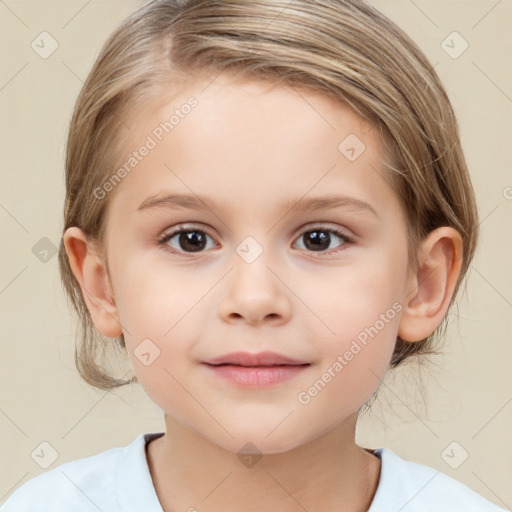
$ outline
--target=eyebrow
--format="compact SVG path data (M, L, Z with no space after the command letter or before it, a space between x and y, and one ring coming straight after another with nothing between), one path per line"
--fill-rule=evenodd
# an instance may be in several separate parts
M301 198L294 200L290 199L284 202L282 206L283 210L298 210L304 212L311 212L332 209L342 207L349 207L360 211L364 213L370 213L378 218L379 216L375 209L368 203L362 200L356 198L345 196L323 196L325 197ZM219 203L211 198L202 196L182 194L169 194L164 196L153 195L144 200L137 209L140 211L162 207L175 209L182 208L201 211L208 210L221 210L225 208L225 203Z

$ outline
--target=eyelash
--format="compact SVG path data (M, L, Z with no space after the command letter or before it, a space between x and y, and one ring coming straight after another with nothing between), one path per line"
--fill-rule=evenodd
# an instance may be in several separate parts
M167 244L172 238L178 234L195 231L208 236L213 239L205 230L190 226L187 227L179 226L170 232L163 235L158 240L158 244L164 251L184 257L190 257L184 255L191 255L203 253L206 251L191 252L189 253L181 251L178 251L172 248ZM343 242L338 249L330 251L306 251L308 252L322 254L335 254L344 250L347 245L351 245L355 242L342 231L336 228L317 225L308 228L302 232L298 239L306 233L314 231L323 231L333 233L344 241Z

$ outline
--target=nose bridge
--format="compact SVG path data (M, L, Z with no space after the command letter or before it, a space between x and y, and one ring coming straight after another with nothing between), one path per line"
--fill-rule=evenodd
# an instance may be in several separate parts
M225 319L242 317L251 323L278 316L284 318L288 316L290 307L289 300L286 294L286 288L275 274L274 266L278 266L275 261L273 250L265 247L253 236L247 236L235 248L233 259L234 268L228 281L228 285L222 298L220 310Z
M268 236L261 244L254 236L250 235L242 240L235 248L236 256L234 259L235 266L233 280L233 289L240 288L245 294L250 293L254 296L260 296L272 294L276 292L278 288L275 277L271 271L273 250L268 245ZM248 291L244 288L248 286ZM259 240L263 239L260 235Z

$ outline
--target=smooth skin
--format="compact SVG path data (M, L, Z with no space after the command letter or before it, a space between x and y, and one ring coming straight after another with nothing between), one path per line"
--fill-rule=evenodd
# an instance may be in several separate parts
M417 272L408 266L406 223L399 199L387 180L376 130L347 106L315 92L222 76L209 84L200 80L183 88L170 99L124 115L131 128L120 163L192 95L199 103L110 193L104 257L76 226L68 229L64 236L66 250L97 330L111 339L123 334L134 371L147 394L165 412L166 434L148 445L147 457L155 489L165 512L184 510L243 512L316 510L366 512L378 487L380 460L354 442L358 410L374 394L387 370L397 336L414 343L433 333L446 313L460 270L463 244L458 232L446 226L435 230L421 244ZM200 362L233 351L261 352L267 349L311 364L294 378L265 389L241 389L215 376ZM324 388L306 404L298 402L298 393L308 389L366 327L373 325L396 302L402 308ZM139 210L139 205L152 196L161 197L171 193L208 197L219 205L201 210L163 206ZM307 212L292 208L294 201L336 195L368 203L375 212L350 205ZM188 230L203 230L203 246L196 252L176 236L159 246L158 239L183 223ZM349 134L355 134L367 148L352 162L337 147ZM250 235L264 251L250 264L235 249ZM243 464L236 454L250 441L264 455L252 468ZM147 338L161 353L146 367L133 352ZM307 233L314 227L328 240L319 251ZM344 238L332 233L332 228L342 230Z

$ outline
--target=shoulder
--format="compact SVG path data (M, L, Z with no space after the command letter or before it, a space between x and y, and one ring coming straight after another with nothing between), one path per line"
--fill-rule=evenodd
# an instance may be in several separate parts
M57 512L65 509L59 507L73 507L77 510L85 511L102 509L100 503L105 505L112 501L109 490L113 489L113 478L118 460L124 448L113 448L101 453L65 463L51 470L41 474L29 480L15 491L0 509L3 512L36 512L44 510L51 510Z
M129 478L133 475L133 479L146 476L150 476L143 473L145 438L148 434L142 434L127 446L112 448L97 454L65 463L51 470L32 478L15 490L0 508L0 512L41 512L51 510L55 512L68 512L74 510L85 512L103 510L111 512L121 510L118 498L118 489L128 486L131 482L121 481L121 476Z
M444 473L428 466L403 459L390 449L382 448L373 451L381 460L381 473L378 488L371 506L368 512L385 512L396 509L405 512L456 512L502 512L506 509L501 508L488 500L469 487Z

